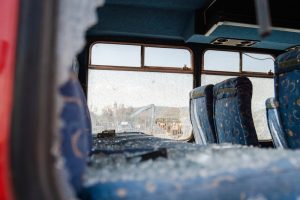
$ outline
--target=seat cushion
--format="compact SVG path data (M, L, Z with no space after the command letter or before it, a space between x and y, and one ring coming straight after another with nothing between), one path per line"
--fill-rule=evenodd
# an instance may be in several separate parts
M300 148L300 58L300 50L299 49L283 54L278 57L275 62L275 97L279 104L279 114L282 123L283 129L288 146L293 149Z
M258 141L254 124L252 117L251 105L252 93L252 84L250 80L246 77L238 77L236 78L232 78L219 83L214 86L214 108L215 126L217 137L219 143L228 143L248 145L258 145Z
M190 92L190 115L193 128L193 131L196 143L201 144L205 144L216 143L216 138L213 117L213 85L205 85L207 86L203 86L196 88Z

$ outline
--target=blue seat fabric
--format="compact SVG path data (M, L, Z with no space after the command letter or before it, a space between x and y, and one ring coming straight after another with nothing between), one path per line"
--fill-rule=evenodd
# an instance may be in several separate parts
M252 92L252 84L250 80L246 77L238 77L229 79L215 85L213 90L214 94L214 108L215 126L217 137L218 143L229 143L245 145L251 145L258 146L258 141L254 124L252 116L251 106Z
M63 122L63 126L61 130L62 139L61 146L63 156L65 159L66 166L68 170L70 182L74 188L76 192L80 191L82 187L82 176L86 166L87 158L91 150L92 142L91 123L84 94L76 76L71 72L70 78L60 89L60 93L62 96L64 103L62 111L60 116Z
M295 166L289 158L282 158L279 162L275 162L263 167L255 168L251 167L230 172L221 172L215 175L198 176L185 180L178 180L174 181L165 179L141 181L137 180L97 183L83 189L80 195L81 200L91 200L130 199L139 199L148 200L157 199L172 200L189 199L193 200L204 199L229 200L236 199L297 199L300 193L300 189L298 186L300 182L300 174L297 166Z
M279 113L288 147L292 149L300 148L300 49L297 49L278 56L275 62L275 97L279 104Z
M193 131L196 143L201 144L205 144L216 143L216 138L213 117L213 85L205 85L207 86L203 86L196 88L190 92L190 116L193 128Z
M279 103L274 99L276 98L270 98L266 100L266 110L268 125L272 138L273 143L275 148L286 148L288 147L286 141L285 135L283 130L282 127L281 120L279 114L278 107L279 109Z

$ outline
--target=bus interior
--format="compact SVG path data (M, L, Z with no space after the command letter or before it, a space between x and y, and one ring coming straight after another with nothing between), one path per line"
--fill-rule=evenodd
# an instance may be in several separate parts
M234 0L89 0L33 1L19 1L14 78L8 155L11 189L14 199L73 199L88 200L113 199L300 199L300 193L300 109L300 17L296 14L300 5L298 1ZM1 51L6 49L0 38Z

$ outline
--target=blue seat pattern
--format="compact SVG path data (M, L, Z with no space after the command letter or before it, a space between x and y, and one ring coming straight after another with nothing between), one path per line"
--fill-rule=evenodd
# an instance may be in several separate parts
M82 116L85 124L86 125L84 131L86 134L88 138L89 145L89 149L91 150L93 146L92 126L91 118L89 110L87 103L87 101L83 90L77 78L76 79L75 81L77 82L76 84L79 91L79 95L83 106L84 111L84 115Z
M272 138L273 143L275 147L280 148L285 148L289 147L287 145L285 136L281 122L281 121L278 110L279 106L279 103L274 99L276 98L270 98L266 100L266 110L268 125Z
M190 116L193 128L194 137L197 144L205 144L216 143L216 138L213 117L213 85L205 85L207 86L203 86L196 88L190 92Z
M258 139L256 133L252 116L251 106L252 92L252 84L250 80L246 77L238 77L229 79L215 85L213 91L214 89L214 108L215 126L217 137L218 143L229 143L247 145L251 145L258 146Z
M288 147L293 149L300 148L300 48L295 50L278 56L275 62L275 97L279 104L279 113Z
M191 200L202 199L230 200L235 199L284 199L293 200L299 198L300 190L299 186L300 182L300 177L299 168L294 166L294 164L287 158L269 164L262 168L246 168L229 172L221 172L215 175L191 178L192 179L174 181L162 179L158 180L136 181L125 181L98 183L85 188L83 190L80 196L82 200L92 200L131 199L141 199L145 200L160 199L168 200L191 199Z
M62 95L64 103L62 111L61 116L60 116L63 122L63 126L61 130L62 138L62 142L61 147L63 156L64 156L67 169L68 169L70 182L74 188L77 193L81 190L82 176L86 166L87 158L91 149L92 141L91 127L91 123L84 94L76 76L71 72L70 78L60 89L60 94Z

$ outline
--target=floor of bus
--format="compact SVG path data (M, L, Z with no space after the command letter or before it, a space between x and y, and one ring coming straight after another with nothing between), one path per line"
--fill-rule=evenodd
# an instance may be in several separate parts
M227 144L219 145L202 146L190 143L157 138L140 133L118 133L115 137L111 137L98 139L94 137L94 149L89 161L89 165L84 176L84 189L81 195L83 200L106 199L198 199L241 199L259 198L264 199L297 199L300 195L300 152L280 149L264 149Z

